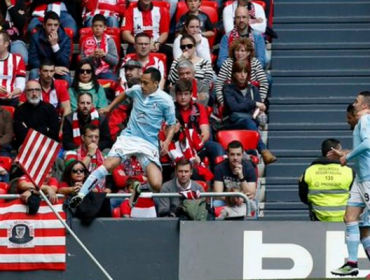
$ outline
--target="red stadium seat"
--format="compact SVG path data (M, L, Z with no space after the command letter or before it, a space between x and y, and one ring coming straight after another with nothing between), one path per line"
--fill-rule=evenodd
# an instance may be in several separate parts
M219 131L217 134L217 139L218 141L224 149L227 149L227 145L232 141L237 140L241 142L243 146L244 150L256 149L257 147L258 142L259 138L259 135L257 131L242 130L227 130L223 131Z
M224 208L226 206L221 206L213 208L215 209L215 216L218 217L220 216L221 212Z
M203 187L204 192L208 192L208 186L206 182L198 180L194 181Z
M112 217L115 218L121 218L121 214L120 207L117 207L113 209L112 212Z
M15 108L11 106L1 106L2 108L10 113L12 118L14 117L14 114Z
M8 193L10 186L9 184L4 182L0 182L0 189L2 189L6 191L6 193Z
M0 166L4 168L9 172L10 172L12 163L12 159L10 157L0 156Z

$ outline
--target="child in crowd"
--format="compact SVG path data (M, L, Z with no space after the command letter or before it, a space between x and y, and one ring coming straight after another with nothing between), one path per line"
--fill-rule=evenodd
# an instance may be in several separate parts
M224 208L221 212L220 216L216 218L222 220L226 218L237 217L245 217L246 215L246 205L241 197L226 197L225 200L227 205ZM239 192L240 190L236 188L235 188L230 191L234 192Z
M200 8L201 4L201 0L185 0L186 4L189 10L188 12L181 16L180 20L179 21L176 26L176 33L179 33L184 29L185 23L187 19L190 15L193 15L198 17L200 21L200 25L201 35L207 38L213 37L215 35L214 28L214 27L208 15L201 11Z
M131 199L127 198L121 203L120 208L121 212L121 216L125 218L130 218L131 216L131 210L132 208L130 204L130 200ZM133 178L131 178L126 181L126 188L122 191L124 192L133 194L135 184L140 184L140 183L137 179Z
M114 40L107 34L105 34L106 27L106 20L104 16L100 14L98 14L93 17L92 24L92 29L93 35L87 37L83 40L81 48L81 59L90 58L93 60L95 68L95 73L98 79L108 79L116 81L117 78L114 72L119 60L116 46Z

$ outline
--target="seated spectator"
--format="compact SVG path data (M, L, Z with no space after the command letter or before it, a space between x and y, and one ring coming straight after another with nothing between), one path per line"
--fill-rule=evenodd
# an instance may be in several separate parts
M223 90L223 94L225 105L225 115L229 117L229 124L227 128L253 130L259 132L257 123L255 119L256 113L261 112L265 112L266 108L265 104L262 102L257 88L250 84L250 65L242 61L238 61L234 63L232 71L232 80L230 84L224 86ZM257 149L261 154L263 160L266 165L275 162L277 159L267 148L260 135L258 143Z
M6 110L1 106L0 107L0 156L5 156L10 157L11 155L12 146L11 144L13 140L14 135L13 128L13 119L10 112Z
M266 15L264 9L260 4L256 3L251 0L235 0L233 4L226 6L223 10L223 20L225 33L230 32L234 27L234 17L236 9L240 6L248 8L249 14L249 19L250 17L249 23L252 29L257 32L261 33L265 33L267 25Z
M235 25L234 29L224 35L221 40L219 54L217 62L217 65L220 69L224 61L228 58L229 52L229 47L234 40L242 38L249 38L254 44L254 49L256 58L258 59L264 69L265 69L267 64L266 57L266 52L267 52L264 39L262 35L253 31L249 25L249 17L248 10L244 7L238 7L235 12Z
M127 79L134 77L139 78L146 69L151 67L155 68L159 70L162 78L160 83L160 87L163 91L165 84L166 78L166 74L163 61L154 56L150 51L150 42L151 38L147 33L143 32L135 35L135 42L134 46L135 50L135 55L131 57L127 57L123 60L120 73L121 83L122 87L127 88ZM136 61L140 63L133 63L130 65L126 65L130 61ZM130 72L129 77L126 77L126 72ZM131 70L136 69L135 75Z
M40 63L40 78L36 80L40 83L42 91L41 96L41 100L54 106L59 116L63 118L71 112L71 108L69 95L67 89L62 81L54 79L55 71L55 67L54 62L48 59L46 59ZM20 97L20 102L22 103L26 102L26 94L22 93Z
M139 0L136 7L129 7L126 12L126 17L123 21L122 26L122 37L124 41L128 43L127 53L134 53L135 36L143 31L149 35L151 39L150 44L150 48L151 52L157 52L164 53L167 57L167 69L170 69L170 66L173 59L172 48L166 44L167 39L169 34L170 22L169 12L166 8L153 6L152 0Z
M29 128L31 128L57 141L58 141L59 124L58 115L55 109L52 105L41 100L41 91L42 93L41 85L36 81L32 80L27 82L25 91L26 93L26 102L17 107L14 114L14 129L16 140L18 145L22 144L28 132Z
M200 156L203 160L206 155L209 158L210 162L211 171L214 172L215 161L218 156L224 155L224 151L221 145L218 143L210 140L210 128L206 109L202 105L197 103L192 100L192 96L191 92L192 88L192 82L184 80L180 80L175 86L176 96L175 109L176 107L176 114L184 128L194 130L200 137L205 149L203 153Z
M8 49L10 44L10 37L6 31L0 31L0 105L6 105L17 106L18 102L18 97L25 88L25 81L26 71L23 59L20 55L8 53Z
M93 0L95 1L87 0L82 0L82 4L84 8L82 15L83 20L83 24L86 28L92 26L92 21L94 16L98 14L104 15L106 19L106 25L109 27L113 27L118 28L120 20L120 10L122 6L119 4L124 4L127 2L124 0Z
M253 42L249 39L239 39L233 41L230 46L229 53L229 57L224 62L218 74L217 79L215 83L215 90L218 104L223 106L223 95L222 90L225 83L230 81L232 77L232 71L233 63L237 61L247 61L251 66L251 82L258 82L259 86L259 91L261 98L262 102L264 102L267 96L269 88L269 85L266 74L257 58L254 57L254 49Z
M28 79L33 80L39 77L40 62L46 59L52 59L55 63L55 79L63 79L70 83L69 69L71 50L71 40L60 26L60 20L58 15L54 11L50 11L45 14L43 25L37 32L32 35L29 47L29 67L31 70Z
M333 160L329 159L328 154L333 148L338 150L342 149L340 142L335 139L326 139L322 144L321 148L322 152L322 156L312 162L310 166L305 171L299 180L299 194L302 202L309 205L311 220L315 221L334 222L342 222L344 218L349 192L352 186L355 176L354 170L350 167L346 166L341 166L340 160Z
M166 182L162 187L160 193L192 192L204 192L203 188L196 182L191 180L192 172L192 166L189 160L185 159L182 159L177 162L175 169L175 178L170 181ZM158 204L158 216L163 217L177 217L179 213L179 209L183 204L183 200L177 197L172 197L170 198L166 197L162 197L157 200Z
M51 11L55 12L60 20L60 25L64 28L68 28L72 30L75 37L77 34L77 25L75 19L76 17L75 12L76 10L74 1L67 1L69 0L60 1L48 0L50 1L40 0L32 0L30 7L30 14L32 15L32 19L29 24L27 29L28 33L32 33L33 29L34 29L39 25L46 22L46 14Z
M86 179L87 178L89 173L86 167L83 162L79 160L76 160L71 162L71 163L67 165L63 173L62 180L58 187L58 193L60 193L66 195L71 195L73 196L77 194L80 190L83 183Z
M0 0L0 30L6 31L9 35L11 40L10 49L11 53L20 55L23 59L26 65L28 61L28 51L25 43L23 40L24 36L23 32L27 21L26 5L24 0L13 1L9 0Z
M184 29L184 27L190 16L196 16L200 21L199 32L203 37L208 38L215 36L214 27L208 15L205 13L201 11L201 6L202 0L186 0L185 2L189 10L188 12L181 16L179 21L176 25L176 32L179 33Z
M247 210L246 205L244 202L243 198L234 196L235 197L225 197L225 201L226 205L221 211L220 215L217 218L217 220L223 220L229 218L245 217L247 214ZM232 192L240 192L239 188L235 188L230 190Z
M358 121L356 117L356 113L353 104L349 104L347 108L347 112L346 119L347 123L350 125L350 129L353 131Z
M93 35L87 37L83 40L81 48L81 58L83 59L88 58L92 60L94 64L95 74L98 79L108 79L116 81L117 77L114 72L119 60L116 46L113 38L106 34L105 35L106 26L105 22L105 18L102 14L98 14L93 17L92 23L92 29Z
M120 202L118 206L117 204L117 208L119 205L120 209L121 217L128 218L132 217L131 216L131 212L132 208L130 203L130 199L128 198L126 198L122 199L119 198L115 199L111 199L111 205L112 209L116 208L114 206L118 203L112 204L112 201L119 200ZM133 196L134 194L135 184L139 184L139 182L137 180L133 179L128 179L126 182L126 186L124 191L120 192L131 193Z
M255 198L257 183L256 185L257 179L256 170L251 162L243 159L243 153L244 153L242 144L238 141L233 141L228 144L227 151L227 159L226 159L215 167L214 192L228 192L236 188L241 192L245 194L251 199ZM221 206L225 205L224 199L219 198L219 199L214 201L214 206Z
M192 90L191 92L192 96L192 100L203 105L204 106L208 106L210 97L209 92L209 84L206 84L206 82L195 78L195 69L193 64L188 60L181 60L177 65L177 71L179 79L180 80L186 80L191 82L192 84ZM173 86L171 90L171 94L175 100L175 87Z
M184 25L184 28L179 36L175 40L173 46L173 56L175 60L181 57L183 53L180 47L180 43L181 41L182 35L188 34L194 38L196 42L196 55L201 58L208 60L211 64L211 55L209 43L207 38L202 36L200 29L200 21L198 17L194 15L189 15Z
M93 107L91 94L87 92L82 92L78 97L78 109L66 116L63 126L63 139L62 141L64 150L71 150L76 149L81 146L84 141L85 128L91 125L98 126L100 133L100 138L94 141L99 142L99 149L102 150L110 148L112 144L108 125L108 121L106 117L99 115L97 110Z
M21 195L21 199L28 207L27 214L36 214L39 208L41 200L39 192L34 185L27 175L21 176L18 181L17 192ZM51 168L45 180L40 188L41 190L47 197L52 204L58 203L57 193L58 189L58 180L52 176L52 170Z
M198 80L204 81L210 88L212 84L214 72L211 64L207 59L201 58L196 55L196 42L194 38L190 35L183 35L180 41L180 47L183 53L178 59L174 60L171 66L169 79L172 84L174 84L178 81L179 77L177 70L177 66L180 61L184 60L188 60L194 65L195 73L195 78Z
M108 106L108 101L105 92L103 88L99 83L96 77L94 69L93 64L90 59L81 60L76 69L75 75L73 80L72 85L68 90L70 98L72 112L77 109L77 98L80 93L84 92L88 92L92 95L93 99L93 106L97 109L103 108Z

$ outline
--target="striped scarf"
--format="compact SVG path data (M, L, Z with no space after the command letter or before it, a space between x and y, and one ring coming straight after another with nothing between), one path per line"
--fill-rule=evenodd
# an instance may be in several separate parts
M230 33L228 40L228 45L230 46L233 41L240 38L240 37L247 38L251 40L254 46L254 38L253 33L250 28L249 26L248 29L248 34L247 32L246 36L240 36L240 34L237 30L235 26L234 28Z
M80 127L77 109L73 114L72 122L73 136L73 141L76 146L80 146L82 143L82 141ZM91 119L90 123L98 127L99 127L99 115L98 111L94 108L92 108L90 112L90 115Z

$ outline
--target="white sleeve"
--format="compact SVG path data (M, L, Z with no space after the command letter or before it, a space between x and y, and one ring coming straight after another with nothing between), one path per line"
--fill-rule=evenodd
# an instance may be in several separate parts
M16 77L15 81L15 85L14 88L20 89L23 92L24 91L26 82L26 78L24 77Z
M254 3L253 3L255 10L255 15L256 19L260 18L263 19L262 23L255 23L251 24L251 26L253 29L253 30L261 33L265 33L267 24L265 12L262 6L258 4Z
M197 47L196 51L198 56L212 63L211 59L209 43L207 38L203 37L202 38L200 44L197 45Z
M175 40L173 44L173 56L174 60L179 58L182 54L182 52L180 48L180 40L182 36L180 34Z
M223 20L225 33L227 33L234 29L234 18L233 9L233 5L229 5L225 7L223 11Z

